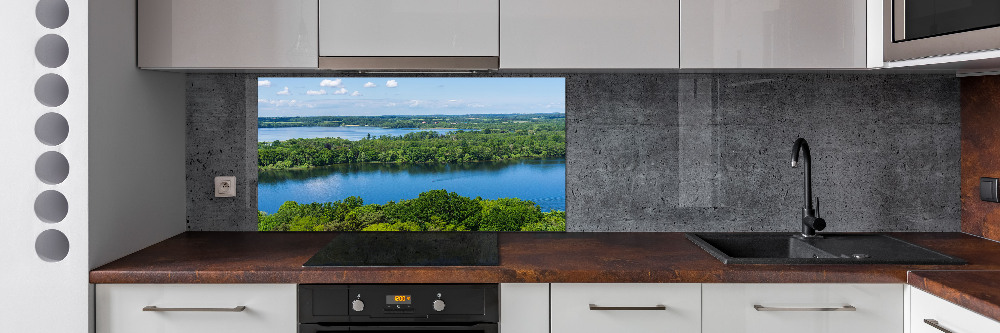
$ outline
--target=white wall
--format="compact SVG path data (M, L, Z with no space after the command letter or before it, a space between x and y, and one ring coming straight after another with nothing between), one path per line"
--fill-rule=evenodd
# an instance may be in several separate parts
M88 9L86 0L68 0L69 17L65 24L55 29L44 28L35 18L36 0L28 1L4 1L0 15L0 41L4 42L0 58L0 142L0 253L0 332L86 332L89 324L88 249L88 129L88 44L87 35ZM69 87L68 100L56 107L45 107L34 98L34 84L39 77L50 72L65 77ZM35 43L41 36L51 33L62 35L69 47L69 56L66 63L56 68L43 67L34 56ZM47 146L35 138L34 127L37 119L48 111L64 115L69 125L69 137L58 146ZM44 223L34 214L35 197L44 190L56 190L65 195L69 204L66 217L58 223ZM69 174L63 182L53 185L44 184L35 174L35 161L43 152L54 151L63 154L69 162ZM65 234L69 242L68 256L57 262L43 261L35 252L35 242L38 235L49 228Z
M135 66L134 0L68 0L69 18L64 25L52 29L42 26L35 17L37 0L4 2L0 17L0 32L5 50L0 55L0 113L0 157L0 254L0 332L86 332L92 328L92 290L88 282L89 270L185 230L184 132L184 79L182 74L139 71ZM36 42L45 34L57 34L67 41L70 53L65 63L55 68L43 67L35 57ZM66 102L53 107L43 105L34 97L35 82L44 74L57 74L65 79L70 90ZM35 122L48 111L63 115L69 125L68 139L52 147L35 138ZM59 222L43 222L35 213L35 198L46 189L61 192L69 202L66 217ZM35 175L36 160L44 152L57 152L64 155L70 167L65 181L48 185ZM50 228L65 234L69 244L67 257L55 262L42 260L36 252L36 237Z
M90 134L90 267L95 268L184 231L186 227L185 198L185 106L184 74L138 70L136 64L135 0L90 0L90 74L89 124Z

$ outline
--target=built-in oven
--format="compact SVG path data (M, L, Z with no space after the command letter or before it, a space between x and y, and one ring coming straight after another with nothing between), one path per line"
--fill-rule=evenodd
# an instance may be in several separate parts
M994 0L884 0L884 61L897 61L971 52L1000 49L1000 1Z
M431 285L427 284L373 285L346 285L315 284L298 286L299 333L346 332L391 333L398 332L498 333L499 301L498 286L494 284Z

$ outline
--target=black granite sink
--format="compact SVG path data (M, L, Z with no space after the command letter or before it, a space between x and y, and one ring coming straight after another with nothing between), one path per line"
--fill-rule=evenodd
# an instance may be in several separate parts
M725 264L903 264L926 265L958 265L967 264L964 260L943 254L889 236L878 234L826 234L819 238L800 238L792 233L687 233L687 238Z

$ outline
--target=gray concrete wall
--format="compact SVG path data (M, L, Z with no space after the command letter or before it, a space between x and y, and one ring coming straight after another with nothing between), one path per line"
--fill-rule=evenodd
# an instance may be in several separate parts
M821 200L821 214L829 223L828 231L959 231L959 82L948 75L896 75L848 73L782 74L659 74L566 74L567 82L567 229L573 231L797 231L802 201L802 170L790 168L791 143L798 137L806 138L812 147L814 192ZM256 131L255 74L190 74L187 80L188 229L193 230L256 230ZM238 198L212 198L212 178L218 175L236 174Z

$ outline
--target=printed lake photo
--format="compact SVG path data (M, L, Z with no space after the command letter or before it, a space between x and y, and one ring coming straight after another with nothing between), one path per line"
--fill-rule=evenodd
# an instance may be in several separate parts
M262 77L258 79L258 230L263 231L565 231L565 157L566 151L565 78L382 78Z

